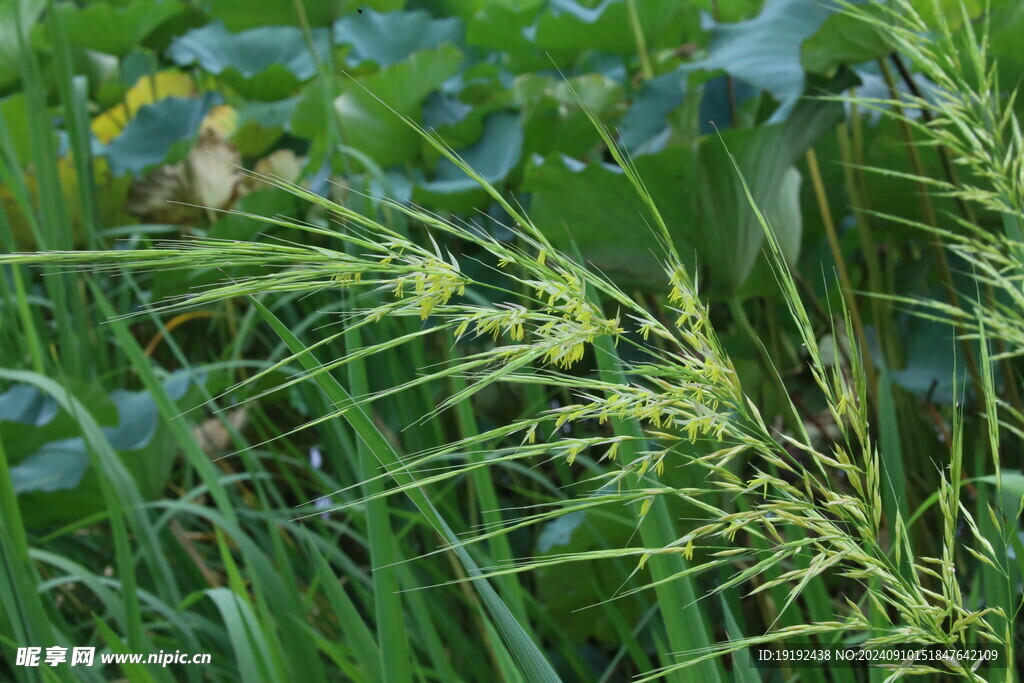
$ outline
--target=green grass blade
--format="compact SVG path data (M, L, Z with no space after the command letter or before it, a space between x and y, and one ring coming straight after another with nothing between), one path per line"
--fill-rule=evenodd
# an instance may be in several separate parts
M109 326L118 342L121 350L126 354L138 376L154 401L162 417L192 466L196 469L204 483L208 486L219 510L234 523L238 521L235 510L221 482L217 469L196 442L185 423L178 419L181 411L176 407L153 370L151 362L146 356L124 321L117 317L112 305L99 287L90 279L90 290L101 313L107 318Z
M540 683L560 680L547 660L488 582L480 579L474 585L498 631L509 648L518 666L528 680ZM400 464L401 459L390 444L360 407L353 404L353 399L337 380L325 372L316 376L317 383L338 406L350 408L343 415L381 464L389 467ZM459 539L441 516L423 491L411 487L407 492L416 507L446 542L450 543L471 578L479 576L480 570L468 552L459 546ZM304 346L272 312L255 299L251 299L252 303L280 337L286 342L293 353L299 354L306 350ZM304 352L299 359L307 370L314 370L321 364L310 354ZM409 475L396 475L402 484L412 483Z
M376 640L342 585L318 549L311 543L309 551L324 588L325 593L338 618L339 624L345 636L345 641L352 649L354 657L361 665L364 676L369 681L384 680L381 667L380 650Z
M687 652L711 649L713 641L702 611L697 603L698 589L690 576L669 581L665 580L688 569L686 561L677 553L649 558L652 578L658 583L655 590L671 648L674 652ZM655 548L666 547L676 542L680 535L676 531L663 497L655 496L646 518L639 522L639 531L645 546ZM620 451L623 462L628 462L643 450L644 434L637 422L612 417L611 422L615 435L632 437L623 443ZM622 368L617 353L607 336L596 340L596 353L602 378L613 385L620 380ZM722 681L724 675L720 662L713 660L700 663L682 674L674 674L673 680L685 680L689 675L708 682ZM627 488L639 487L638 479L634 474L627 478Z
M382 498L366 502L367 521L374 588L375 611L380 643L381 667L386 680L401 683L412 680L412 660L400 587L397 563L399 556L390 517L388 500ZM377 460L365 438L357 441L357 455L361 476L364 482L364 493L367 497L380 493L384 487L384 482L376 477L378 473ZM365 364L357 361L348 365L348 377L354 395L367 395L370 391ZM351 352L361 347L361 331L351 326L344 335L345 348Z
M89 447L91 466L96 470L100 487L109 512L118 574L125 591L125 609L122 618L131 646L143 649L149 642L142 628L140 605L136 589L136 570L132 544L128 534L129 524L144 548L144 555L158 580L162 578L173 587L173 577L165 556L158 549L155 537L142 508L142 500L134 481L94 418L79 401L55 381L31 372L4 369L0 368L0 379L28 384L51 396L64 410L75 417L82 431L83 438Z
M47 615L37 588L38 577L29 557L29 547L19 507L10 477L7 459L2 440L0 440L0 569L0 624L4 625L3 632L7 634L17 643L25 644L58 642L54 629Z

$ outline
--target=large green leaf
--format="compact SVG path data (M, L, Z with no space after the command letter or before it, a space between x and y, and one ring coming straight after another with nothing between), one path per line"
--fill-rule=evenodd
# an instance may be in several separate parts
M6 133L18 162L23 167L29 163L31 158L31 150L29 144L30 115L27 98L23 92L16 92L0 100L0 124L6 128Z
M619 168L601 163L585 164L561 155L554 155L527 168L523 188L532 194L530 212L533 219L558 246L576 245L584 257L610 276L622 282L656 287L665 284L656 260L660 252L647 210ZM692 190L696 181L697 158L692 150L676 147L636 159L636 165L670 228L675 232L695 215L696 207Z
M582 2L574 0L552 0L547 3L529 0L524 2L489 2L467 22L467 43L509 53L508 67L514 72L520 73L550 69L552 58L563 67L578 64L579 57L595 50L605 55L634 56L637 51L636 38L632 29L626 0L604 0L600 2ZM674 0L646 0L635 4L640 27L648 49L673 48L698 38L700 5Z
M998 69L1001 83L1018 83L1024 80L1024 46L1019 37L1024 34L1024 4L1017 2L1010 2L993 12L991 19L990 37L991 51L994 66ZM1020 117L1022 104L1018 98L1016 109Z
M316 73L316 66L303 39L302 31L298 28L285 26L261 27L238 33L229 32L221 22L215 22L189 32L175 41L168 52L168 56L181 66L198 65L210 73L219 74L228 69L235 68L243 77L251 77L276 64L286 68L301 79L308 79ZM315 44L323 57L327 46L327 33L323 30L314 32Z
M15 494L20 495L24 493L35 492L47 493L75 488L79 484L89 465L89 460L81 438L52 442L47 444L17 465L10 468L9 472Z
M507 111L491 113L486 119L482 137L473 144L457 152L476 172L493 184L503 182L517 166L521 157L523 145L523 131L517 114ZM440 158L432 180L419 183L415 189L414 199L417 203L432 209L469 213L486 201L486 196L480 186L447 158Z
M619 143L633 156L652 151L657 151L663 145L667 127L666 119L683 101L687 86L685 75L678 69L645 82L634 99L619 128Z
M620 84L599 74L587 74L567 79L535 74L527 74L517 78L514 86L515 102L522 108L525 133L524 154L547 156L556 152L580 158L591 152L600 139L598 132L588 119L581 102L601 119L608 122L613 121L623 110L624 89Z
M699 134L708 134L734 127L734 119L738 127L758 125L757 112L746 106L747 101L754 100L756 105L760 91L740 79L732 78L724 74L707 81L701 85L698 118Z
M795 266L800 255L804 232L801 196L802 177L797 167L791 166L784 173L780 181L776 192L771 194L762 207L774 229L783 253L789 264ZM749 273L741 284L737 286L737 293L740 298L759 296L778 291L776 277L767 259L755 257L755 261Z
M142 42L161 25L182 11L185 4L171 0L134 0L121 7L105 3L95 3L79 9L73 3L60 3L53 10L59 14L64 25L69 42L74 45L121 57L125 55Z
M404 122L395 116L393 112L419 120L424 98L457 72L462 60L462 52L453 46L446 45L435 49L417 52L403 62L387 67L372 75L359 79L358 83L348 83L341 95L334 100L334 108L339 120L346 144L369 156L383 168L406 161L414 155L421 143L420 136Z
M691 68L710 70L722 70L760 89L768 91L784 105L775 119L779 121L805 90L804 70L801 64L801 44L818 30L826 19L835 11L835 7L826 2L809 2L805 0L769 0L758 17L733 24L708 23L712 38L707 57L692 64Z
M1001 58L1008 57L1018 61L1024 60L1024 50L1021 43L1020 38L1024 29L1024 4L1015 2L1007 4L996 12L991 28L991 49L993 54Z
M380 13L367 9L359 13L348 15L335 23L333 28L335 43L351 45L351 50L348 55L349 63L355 65L365 61L372 61L381 66L387 66L404 60L418 51L437 47L444 44L463 45L464 28L462 20L458 18L433 19L428 12L421 10L402 12Z
M220 99L216 93L208 92L198 98L167 98L141 108L119 136L105 146L102 153L108 160L112 171L118 175L128 172L138 174L159 164L173 163L185 154L207 112Z
M799 176L793 168L794 163L823 131L834 125L842 111L837 104L809 100L796 108L785 123L723 132L721 138L706 135L695 148L670 147L635 159L635 163L683 255L695 255L702 279L718 294L738 293L756 265L764 241L763 230L750 206L728 154L735 158L758 206L768 214L788 259L794 262L798 254L802 226L799 208ZM528 169L523 188L533 193L530 213L558 245L574 241L584 256L604 271L637 284L660 287L664 280L657 261L661 252L653 235L651 218L619 169L603 164L585 164L554 155Z
M720 140L710 136L701 140L701 172L698 194L701 208L698 223L700 230L691 235L712 285L734 291L744 283L758 260L763 242L763 230L747 199L729 155L733 156L750 190L756 205L766 212L788 260L794 262L798 254L802 227L798 205L799 180L791 170L794 164L817 139L840 120L843 111L839 105L818 100L805 100L796 107L784 123L764 126L753 129L724 131Z
M541 52L577 54L581 51L595 49L618 55L635 55L637 48L634 33L630 29L630 19L626 0L605 0L594 7L574 0L550 0L548 9L542 13L532 29L533 41ZM679 46L686 31L684 27L687 22L695 29L697 23L697 9L693 4L674 0L649 0L636 3L637 17L649 48Z
M189 32L175 41L168 52L168 56L181 66L198 65L207 72L217 75L229 86L248 98L269 101L279 100L293 94L300 84L312 78L316 73L316 64L299 28L286 26L260 27L238 33L230 33L222 23L215 22ZM319 58L326 58L329 48L329 35L326 30L315 30L312 35Z
M955 330L949 325L915 315L902 315L897 321L899 339L904 343L903 356L906 360L904 367L889 372L893 382L923 400L940 405L951 405L959 399L956 392L969 385L965 362L955 336ZM977 354L977 345L973 345Z
M238 109L238 122L236 130L231 137L231 141L243 157L257 157L263 155L284 133L299 101L299 96L271 102L249 102Z
M489 182L496 183L502 181L517 164L522 150L523 134L517 115L510 112L499 112L487 117L482 138L475 144L459 153L466 163ZM478 183L467 175L452 162L445 157L438 162L434 180L423 184L422 187L432 192L443 193L455 193L479 188Z
M30 385L14 384L0 396L0 439L4 442L7 456L11 463L18 463L50 443L73 438L80 435L80 428L73 415L59 410L57 402L51 397ZM91 407L91 415L99 425L112 426L117 423L117 410L110 397L102 388L94 384L69 383L66 389Z
M231 31L241 31L260 26L276 26L281 25L300 26L300 8L311 26L316 27L325 27L329 25L344 13L369 8L384 11L399 9L404 5L404 0L361 0L357 5L346 0L262 0L256 3L249 0L206 0L204 4L211 15L222 21Z
M11 479L27 518L38 524L74 519L101 509L103 502L90 463L87 441L82 436L52 437L78 431L75 416L56 409L56 404L33 386L16 385L0 397L0 425L7 421L22 431L28 429L35 433L35 440L51 437L19 460L10 470ZM112 404L116 410L116 424L102 428L103 436L118 452L144 495L153 496L160 492L170 471L174 453L173 441L161 437L157 406L148 392L117 390L101 401L90 401L90 405L99 405L101 415L107 412L106 403ZM190 374L180 373L167 379L163 386L175 401L185 396L193 382ZM12 401L24 398L25 406L15 410Z
M48 423L56 416L57 410L56 404L53 400L34 388L26 385L15 385L0 395L0 421L7 421L36 426L40 426Z
M884 56L892 50L879 30L868 22L845 13L839 13L827 18L818 31L804 41L801 50L801 63L807 71L830 76L841 65L851 65L873 60Z
M495 2L487 5L482 11L478 12L467 22L466 33L466 44L490 50L499 50L508 54L508 66L510 70L517 73L550 68L551 62L538 52L528 36L531 24L535 18L542 3L525 3L522 8L511 7L506 3Z
M804 151L796 146L789 146L778 127L766 126L758 129L727 131L722 134L722 141L707 137L701 147L701 175L696 189L700 204L698 230L690 232L688 236L697 250L699 266L707 272L707 281L717 289L723 287L731 291L740 287L753 270L763 244L763 229L746 199L741 181L729 159L729 152L735 157L757 205L767 213L781 244L789 247L788 260L795 261L802 226L800 212L786 212L787 222L771 214L780 208L788 208L799 202L799 184L790 171L796 155L787 152L791 150Z

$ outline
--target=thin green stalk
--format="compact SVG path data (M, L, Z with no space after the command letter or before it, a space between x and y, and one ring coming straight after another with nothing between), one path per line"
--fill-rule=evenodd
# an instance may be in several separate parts
M529 681L552 682L560 680L544 656L522 628L486 579L480 578L482 573L469 553L461 544L459 539L438 512L425 493L413 485L405 491L420 512L452 548L470 576L498 632L506 644L520 669ZM392 468L401 465L401 458L368 417L336 379L325 373L316 374L316 382L338 406L347 408L343 415L376 459L386 467ZM270 311L256 300L251 303L285 342L307 370L315 370L321 364L309 353L305 353L305 346ZM413 484L411 474L398 472L394 476L399 483Z
M40 374L45 374L44 349L28 300L23 268L13 264L8 267L14 287L12 295L14 299L13 304L9 301L5 303L5 307L12 306L16 309L18 318L21 324L22 335L18 335L19 340L18 345L25 349L25 354L29 357L33 370ZM0 205L0 240L9 245L14 246L14 238L5 209Z
M814 149L810 148L806 153L806 159L812 184L840 282L842 296L850 313L859 350L864 363L871 401L877 400L877 388L876 373L871 356L865 329L860 313L859 307L849 275L832 216L827 194L821 175Z
M877 408L880 449L883 479L881 489L887 531L892 539L896 538L897 517L902 520L908 519L909 510L908 490L904 455L900 439L900 421L896 403L894 397L895 389L887 371L884 369L879 379L879 397ZM913 569L904 565L900 569L905 572Z
M99 226L99 212L96 199L98 194L94 176L90 140L89 118L87 108L88 81L84 76L74 76L70 46L60 13L55 11L55 0L47 0L47 26L54 49L57 83L62 102L70 145L70 153L75 166L79 208L79 214L85 237L85 243L94 250L103 246L98 234Z
M959 298L954 285L946 251L938 235L934 232L929 232L929 239L939 270L939 278L951 306L957 307ZM906 147L913 174L920 179L926 177L911 128L898 104L894 104L898 121L906 143ZM964 337L964 330L954 323L955 336L961 339L966 365L976 396L982 396L982 387L980 375L974 351L969 340ZM923 181L918 181L918 189L926 224L933 228L938 228L938 221L928 188ZM887 65L884 60L878 60L893 103L899 103L899 96Z
M0 589L0 622L5 624L4 632L17 643L24 644L65 642L55 631L43 605L37 586L39 579L29 557L29 545L20 509L10 476L9 465L3 443L0 438L0 527L3 531L0 536Z
M373 576L376 623L379 635L381 658L381 668L387 680L399 683L412 680L412 655L405 623L405 614L399 589L397 561L399 557L390 520L388 500L381 498L367 502L367 523ZM384 482L377 478L378 468L374 455L365 439L357 441L357 457L360 475L364 481L364 495L369 498L384 490ZM370 389L364 363L356 362L348 365L349 384L356 396L369 395ZM345 346L350 353L362 347L361 331L352 326L344 335Z
M1001 364L1007 391L1008 399L1014 407L1020 410L1022 406L1021 395L1016 374L1009 358L1004 358ZM944 175L955 190L963 190L949 150L944 144L936 147ZM898 53L890 54L890 59L897 70L903 83L914 97L921 98L922 94L917 84ZM958 194L954 193L954 200L962 217L972 225L980 225L971 204ZM1002 214L1005 234L1012 239L1020 242L1024 236L1021 231L1016 217L1007 213ZM985 282L986 306L994 307L996 301L993 285L989 282ZM923 122L927 125L933 121L932 113L926 108L920 110ZM994 341L1000 354L1005 353L1006 347L1003 339L997 337Z
M191 466L198 472L203 483L207 486L218 509L233 525L238 521L235 507L220 480L220 475L208 456L201 449L185 423L180 418L180 411L170 398L154 371L151 363L123 320L119 319L112 305L97 284L90 281L90 289L100 311L108 320L109 325L122 350L127 356L139 378L156 405L159 412Z
M654 78L654 70L651 62L646 40L637 9L636 0L627 0L626 4L631 28L636 46L637 53L641 66L641 72L644 81Z
M729 308L733 320L757 351L758 362L765 377L765 381L769 384L776 395L780 406L790 406L791 410L783 412L784 418L795 434L798 430L801 417L790 400L784 384L771 355L749 319L744 309L743 304L736 296L731 296L728 301Z
M482 522L486 525L501 525L503 521L501 506L491 474L483 469L476 469L471 475L471 484L481 512ZM523 592L520 583L515 576L506 576L496 580L500 593L516 617L525 628L529 628ZM480 433L472 404L465 400L454 407L461 437L463 438ZM490 554L496 564L500 565L510 563L515 559L508 538L502 534L493 538L489 543ZM451 379L453 391L457 393L466 389L465 379L454 375ZM482 462L487 456L482 453L477 453L471 456L471 461Z
M28 39L27 28L21 25L21 12L16 12L19 24L17 29L19 60L26 106L30 113L28 134L30 152L37 185L41 229L38 235L40 249L71 249L74 241L59 178L57 149L54 143L54 131L49 118L40 66ZM87 349L80 341L79 332L89 328L84 298L74 285L71 277L65 274L55 274L44 279L54 305L60 348L61 364L71 377L80 377L91 365L86 361ZM21 208L27 215L33 211L33 207L26 205Z
M380 650L377 642L356 606L350 598L344 587L315 545L310 542L309 552L314 561L319 576L324 587L324 591L338 619L339 625L346 641L351 645L355 656L362 666L363 672L368 681L385 680L380 665Z
M131 644L141 649L151 644L143 629L140 602L137 589L136 568L129 535L128 519L132 518L134 531L145 533L149 531L134 482L98 425L82 404L57 382L30 372L0 369L0 379L28 384L51 396L64 410L73 416L80 426L89 449L91 466L96 472L101 491L110 515L111 532L115 549L115 564L124 594L124 613L118 616ZM161 565L166 569L166 560L155 548L155 539L151 533L146 538L148 542L145 555L151 560L155 560L153 570L160 571Z
M715 641L698 604L699 589L691 577L668 579L687 570L687 562L677 553L651 557L648 563L656 589L657 600L672 651L681 653L709 650ZM655 496L646 515L638 520L639 535L647 548L669 547L681 537L670 516L666 502L661 496ZM620 451L623 461L628 462L645 449L643 432L637 422L613 417L610 422L615 435L631 438L623 443ZM607 337L601 337L594 343L601 379L611 384L617 384L623 368L616 351ZM699 680L711 683L724 680L724 674L720 660L712 660L699 663L685 672L674 672L671 681ZM639 478L632 474L625 478L625 486L629 489L641 488L642 484ZM666 666L677 663L666 660Z
M837 136L843 169L844 181L852 207L864 257L870 290L874 293L882 294L890 291L885 284L871 225L868 216L870 209L860 169L863 164L861 151L857 149L861 143L859 109L854 102L851 106L851 127L842 121L837 128ZM895 339L891 332L891 307L887 299L873 296L870 301L873 320L882 349L887 367L898 367ZM855 132L851 135L850 128Z

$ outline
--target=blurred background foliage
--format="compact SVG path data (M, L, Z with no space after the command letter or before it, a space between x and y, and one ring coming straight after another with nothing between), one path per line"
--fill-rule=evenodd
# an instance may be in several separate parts
M507 217L476 185L394 115L407 116L437 133L489 181L516 198L551 239L657 306L664 285L645 211L579 104L592 109L629 152L698 280L747 387L781 428L789 419L767 367L778 368L807 423L827 440L830 420L800 388L810 386L761 251L764 237L725 151L733 153L758 205L767 212L825 335L840 301L834 273L844 271L851 292L941 297L943 285L928 236L879 216L890 215L933 224L963 210L952 200L929 196L899 173L949 174L941 154L913 146L912 132L874 113L819 97L851 92L871 98L927 93L931 86L871 27L842 15L831 3L806 0L264 0L0 0L0 245L4 250L132 248L162 237L311 240L247 217L280 215L324 225L325 214L240 172L243 168L295 182L409 231L420 230L364 199L382 194L504 236ZM223 274L199 271L83 275L8 267L0 276L0 466L7 581L0 592L0 676L37 680L42 672L13 667L13 648L27 643L93 645L108 651L212 651L211 668L46 671L47 680L123 677L133 680L521 680L521 675L471 589L448 585L462 570L447 554L429 554L441 541L406 500L331 511L360 492L351 488L375 472L348 426L335 420L292 433L331 409L328 399L304 383L246 403L257 390L233 385L288 353L243 299L164 318L144 306L188 293ZM645 593L594 606L628 583L633 567L617 561L582 571L572 565L501 578L498 592L564 678L620 681L654 667L670 648ZM904 314L882 299L859 295L862 339L883 379L872 399L885 407L881 436L901 502L914 511L934 489L933 455L948 437L949 406L967 370L950 328ZM583 456L572 468L510 464L436 487L431 499L456 532L501 520L501 510L556 502L605 466ZM407 429L439 402L436 388L419 387L401 399L381 400L372 418L400 452L413 452L569 399L565 394L484 392L465 410ZM480 564L629 543L634 520L580 512L535 531L527 529L472 548ZM365 362L348 381L375 391L408 380L418 368L473 349L424 345ZM1024 10L1020 3L992 0L991 47L1008 87L1024 74ZM300 337L337 322L345 297L331 290L301 298L285 295L264 302ZM708 624L717 637L765 628L780 597L767 590L756 604L707 605ZM961 22L959 0L919 6ZM1000 383L1019 404L1014 365L1001 364ZM828 610L828 586L823 581L813 601L797 610ZM369 333L387 340L403 323L389 320ZM296 508L315 500L315 513L294 522ZM345 354L344 342L321 350L325 359Z

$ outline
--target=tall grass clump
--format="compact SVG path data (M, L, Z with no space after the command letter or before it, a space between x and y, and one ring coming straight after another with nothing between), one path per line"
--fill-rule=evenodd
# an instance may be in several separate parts
M934 3L923 7L903 0L887 5L872 4L870 9L849 5L847 10L886 36L896 53L906 57L931 86L925 91L912 87L908 93L887 99L855 98L857 104L889 116L916 134L915 144L925 152L938 154L944 172L938 178L916 171L907 176L935 196L953 199L957 211L927 223L877 213L880 219L907 224L942 242L965 278L958 287L947 277L947 295L943 300L891 296L917 315L954 325L968 354L973 347L979 350L979 366L963 399L977 415L976 443L965 467L962 456L950 463L953 487L968 470L974 480L987 484L972 491L978 523L970 522L972 534L985 541L990 551L981 556L966 548L977 562L960 571L962 583L979 596L1001 641L1010 646L1020 635L1015 625L1021 604L1022 549L1019 527L1024 504L1021 468L1012 458L1019 450L1023 420L1018 389L1019 373L1014 363L1024 351L1021 281L1024 249L1024 144L1017 107L1018 83L1008 89L1000 80L1000 66L991 53L989 13L979 22L972 21L966 4L949 13ZM1015 662L1011 655L1007 680L1013 680ZM867 170L892 175L888 169Z
M148 249L3 255L0 263L90 267L94 271L205 269L229 271L232 278L155 308L165 312L246 296L288 344L291 354L244 381L249 385L270 380L288 363L303 370L253 398L309 381L326 390L334 408L304 427L347 419L378 460L375 476L346 505L351 508L399 494L410 496L444 542L439 552L454 550L522 671L549 677L546 663L531 662L523 631L501 621L510 614L491 587L509 575L570 563L630 562L635 580L609 600L644 592L654 597L664 626L664 655L649 677L676 676L687 667L699 667L703 681L727 676L721 656L732 653L732 674L743 666L742 651L754 645L789 640L872 645L998 643L1011 650L1019 595L1006 547L1018 547L1017 519L994 504L972 508L962 496L966 479L992 473L1001 491L999 452L1006 428L999 416L1013 411L1001 404L991 363L1022 349L1020 226L1024 197L1021 133L1010 101L1001 98L982 35L954 31L938 12L938 29L926 27L909 2L897 2L890 15L851 10L877 26L937 87L930 94L904 102L901 115L885 101L861 101L903 118L978 180L927 180L939 190L1003 216L1006 231L996 236L962 217L940 235L971 264L980 285L973 308L931 304L970 328L982 344L981 386L990 460L965 460L965 415L957 410L935 497L940 532L933 540L883 501L887 480L867 398L867 372L857 344L849 344L848 364L828 363L766 214L757 213L767 239L767 254L806 356L807 365L839 435L822 443L797 422L788 433L770 425L747 392L665 224L634 167L595 116L591 119L643 202L661 246L665 289L659 306L629 294L603 275L553 247L539 226L432 134L417 127L422 137L474 179L508 214L515 239L508 240L388 198L372 197L376 206L406 217L417 229L406 234L371 215L272 177L255 176L317 206L329 220L316 224L269 216L248 216L270 225L312 235L311 245L281 240L256 243L209 239L162 242ZM375 402L426 385L454 387L424 420L458 410L485 389L546 389L572 398L524 416L406 456L391 450L367 417ZM438 516L426 494L427 488L472 476L483 469L546 462L585 473L570 497L458 535ZM474 550L496 538L582 511L626 509L638 531L624 546L530 558L478 568ZM385 390L351 394L332 375L390 350L421 343L435 337L450 357ZM260 301L271 295L327 291L351 302L339 326L305 347ZM782 597L776 615L745 631L715 628L711 613L735 623L738 591L748 600L768 591ZM322 351L356 331L396 319L413 321L394 336L349 348L343 357L321 360ZM946 673L978 680L983 674L963 661L906 663L892 675ZM994 572L984 600L964 590L964 577L977 575L981 566ZM832 333L839 338L853 327L845 310ZM829 595L801 611L811 590ZM987 341L999 338L1008 349L990 354ZM1009 667L994 675L1015 679L1012 653ZM310 506L299 514L322 514L326 508ZM1013 303L985 293L1000 289ZM944 51L936 36L959 49Z

